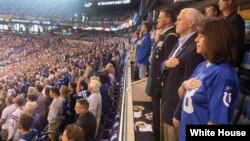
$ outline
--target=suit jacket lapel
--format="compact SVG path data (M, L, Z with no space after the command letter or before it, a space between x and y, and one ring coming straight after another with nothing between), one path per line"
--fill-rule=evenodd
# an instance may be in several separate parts
M177 42L170 53L168 58L170 58L178 47L179 45L179 43Z
M197 37L197 33L196 33L190 37L181 47L178 51L175 56L177 57L188 48L187 46L191 43L189 42L195 41L193 40Z

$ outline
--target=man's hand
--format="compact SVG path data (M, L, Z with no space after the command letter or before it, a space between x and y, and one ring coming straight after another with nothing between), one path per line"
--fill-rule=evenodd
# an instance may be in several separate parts
M180 124L180 122L177 118L173 117L173 119L172 119L174 127L178 129Z
M172 68L176 67L179 63L179 60L177 58L171 57L169 59L164 62L166 63L164 63L166 68Z

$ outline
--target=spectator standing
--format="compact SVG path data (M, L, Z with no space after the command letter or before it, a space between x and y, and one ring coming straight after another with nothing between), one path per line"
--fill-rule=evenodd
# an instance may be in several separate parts
M66 127L63 133L62 137L62 141L85 141L84 137L84 133L83 129L79 126L74 124L71 124L67 126Z
M218 5L208 5L207 7L206 5L205 11L205 15L207 18L216 17L220 17L221 13L221 12Z
M147 68L149 65L149 59L151 50L151 46L152 42L150 36L150 32L152 28L152 26L150 22L143 22L141 26L141 31L143 35L142 39L137 43L139 46L138 53L137 51L136 58L136 62L138 63L139 67L139 78L142 79L146 77L147 73Z
M49 107L49 111L47 119L49 124L48 127L48 131L53 132L57 134L59 130L59 128L63 119L64 119L63 112L63 100L60 96L60 93L58 88L56 87L52 87L50 90L50 96L54 99ZM50 140L54 141L56 140L56 136L50 134L49 136Z
M164 67L166 78L164 82L163 88L162 99L162 118L164 122L164 133L165 141L177 141L179 136L179 129L173 126L175 123L178 126L181 114L181 109L182 101L179 101L178 90L182 82L190 77L193 71L198 64L203 60L203 56L196 54L196 46L195 39L197 35L196 30L197 26L203 18L202 14L196 9L192 8L186 8L181 10L180 14L178 16L176 24L176 33L180 35L180 37L175 45L168 58L164 62Z
M225 124L229 124L233 114L239 94L239 81L237 73L234 67L234 63L236 63L235 53L233 49L234 41L234 32L232 26L226 20L222 19L210 19L202 21L198 27L198 35L196 39L197 49L197 53L201 54L206 60L198 65L189 80L184 81L179 89L179 95L182 100L184 96L183 106L183 110L181 120L181 128L180 141L186 141L186 125L192 125L196 124L202 125Z
M0 123L0 124L2 128L1 132L2 134L2 140L7 140L8 138L8 133L9 121L12 114L16 109L15 104L13 104L13 97L11 96L7 96L6 101L7 106L6 107L3 111L1 116Z
M21 135L20 136L18 141L38 141L38 135L37 131L31 128L32 124L33 124L33 120L32 116L26 113L22 113L19 120L19 126Z
M36 130L38 134L40 134L42 129L41 126L40 118L39 114L36 113L37 107L38 107L36 102L28 102L24 105L26 106L23 106L23 112L31 115L33 119L32 128L33 129L35 129Z
M225 19L227 19L231 24L233 26L236 43L236 47L235 49L238 53L238 58L237 56L238 61L236 65L236 67L240 67L242 63L244 58L245 52L246 51L244 47L245 31L245 22L243 18L238 14L234 8L236 0L220 0L219 3L219 7L223 14Z
M96 128L97 124L96 119L92 113L88 111L89 107L89 102L85 99L78 99L75 106L75 111L78 116L79 116L75 124L79 125L83 130L85 134L85 136L84 137L86 141L93 141L95 140L95 136Z
M155 140L158 141L160 140L160 101L162 93L163 74L161 70L161 65L165 58L165 56L168 56L174 46L174 45L178 40L178 36L175 32L175 28L174 24L176 21L176 16L175 12L171 9L166 8L161 10L159 16L157 20L157 31L162 30L163 32L161 33L158 41L156 41L152 56L151 57L151 61L149 69L149 73L146 91L147 94L152 97L153 125L154 132L155 136Z
M92 77L89 84L89 90L91 94L90 95L87 99L89 103L89 110L95 117L97 122L97 126L96 131L97 129L96 133L98 130L99 124L101 119L102 111L102 97L100 93L100 85L99 78Z
M22 96L21 95L17 96L17 97L13 99L13 101L16 107L16 109L12 114L9 120L8 135L8 140L14 140L14 141L18 140L20 135L20 131L18 129L18 120L23 111L22 110L22 106L24 106L25 102L25 98Z

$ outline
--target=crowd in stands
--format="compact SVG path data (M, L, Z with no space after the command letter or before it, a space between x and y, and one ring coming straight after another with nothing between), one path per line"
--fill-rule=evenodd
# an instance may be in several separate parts
M88 19L84 21L85 22L80 25L83 27L96 27L111 28L115 28L119 26L128 21L133 19L135 14L133 11L127 11L125 12L121 10L119 11L117 11L101 12L94 15L93 16L93 17L89 15Z
M54 0L47 2L49 1L39 0L34 1L32 0L24 0L26 1L18 0L0 0L0 14L5 18L25 19L32 20L46 21L49 20L63 22L70 22L75 13L79 13L82 3L79 1L75 1L65 0L67 1L59 0ZM107 24L104 27L109 27L116 26L120 25L120 22L123 22L133 18L134 14L135 13L131 10L125 11L122 10L118 11L106 11L88 15L85 19L85 21L88 21L87 25L96 26L102 27L104 26L100 24ZM98 23L101 21L102 23ZM77 15L80 16L82 15Z
M5 15L10 18L16 18L34 20L51 20L51 19L55 21L69 21L72 16L76 13L79 8L79 2L75 1L71 1L53 0L48 1L40 0L24 0L26 1L20 0L0 0L0 13Z
M58 140L60 133L62 141L77 140L94 141L97 136L102 123L103 117L108 117L112 103L112 97L117 76L121 69L121 64L125 50L124 38L111 33L96 33L92 31L87 31L81 34L73 34L67 39L57 35L48 34L32 36L28 35L17 35L10 33L1 33L0 48L1 53L0 60L0 118L1 136L2 140L16 140L27 141L39 139L44 131L49 131L48 138L53 141ZM178 17L173 9L162 9L159 14L156 25L148 21L142 23L140 31L136 31L130 41L135 47L135 67L137 76L134 80L148 78L146 93L152 97L153 125L153 130L156 141L160 141L160 121L163 120L163 128L164 140L171 141L186 141L186 124L208 125L219 124L230 124L240 91L239 80L240 73L237 71L242 63L244 35L244 20L233 8L235 1L231 0L219 0L219 6L210 5L206 9L205 17L199 10L192 8L185 8L181 10ZM45 3L41 0L34 1L28 0L24 2L20 0L0 0L0 13L17 16L24 19L26 15L39 18L49 17L62 19L69 14L61 11L71 12L75 9L64 10L64 6L70 7L67 2L56 5ZM115 25L130 18L133 12L129 11L124 14L120 13L107 13L89 18L85 26L115 27ZM235 54L238 49L239 55Z
M1 115L0 124L2 131L2 140L25 140L29 141L38 138L45 129L53 133L48 135L51 140L58 140L57 132L62 134L63 141L72 138L77 138L77 136L72 137L73 132L68 131L71 129L76 131L81 138L84 132L86 141L93 141L98 133L100 124L102 117L108 114L111 104L111 96L115 81L116 76L119 71L121 59L125 52L124 38L99 34L99 36L94 36L92 42L87 43L80 40L67 40L59 36L45 35L38 35L33 37L27 36L18 36L10 33L5 33L1 35L1 50L3 53L1 60L2 67L0 69L0 97ZM89 129L89 123L96 126L91 126L93 130ZM74 125L79 125L82 131Z
M94 42L96 40L102 40L102 36L104 36L109 40L112 42L113 42L112 39L114 36L117 37L124 37L122 38L126 37L123 35L119 35L113 32L109 32L101 31L97 32L89 31L83 31L85 32L75 33L74 33L70 36L68 38L75 40L87 41ZM115 40L117 39L115 38L114 38Z

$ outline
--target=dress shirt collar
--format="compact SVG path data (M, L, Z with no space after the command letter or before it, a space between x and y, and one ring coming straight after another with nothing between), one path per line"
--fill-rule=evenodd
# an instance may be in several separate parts
M184 36L183 36L178 39L179 45L180 46L182 46L189 38L195 34L195 32L193 32L188 34Z

